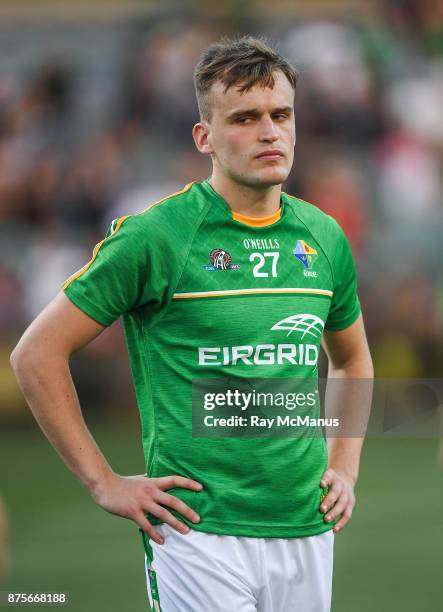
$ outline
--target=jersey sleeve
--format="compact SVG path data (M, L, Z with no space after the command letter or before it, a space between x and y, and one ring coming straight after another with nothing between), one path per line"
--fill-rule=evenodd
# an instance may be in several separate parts
M331 331L338 331L344 329L354 323L361 311L361 308L357 292L357 283L355 266L350 246L348 240L340 226L334 222L336 226L338 234L336 246L332 259L334 287L331 305L327 320L324 328Z
M121 315L155 299L155 285L152 281L153 267L147 236L134 217L122 217L113 221L104 238L94 249L92 259L82 268L68 279L62 286L63 291L72 302L92 318L104 326L108 326Z

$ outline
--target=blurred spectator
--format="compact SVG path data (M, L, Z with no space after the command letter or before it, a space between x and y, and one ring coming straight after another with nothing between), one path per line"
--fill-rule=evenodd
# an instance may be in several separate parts
M379 195L384 215L384 220L393 224L397 223L424 222L432 223L442 219L442 201L443 195L440 171L441 160L438 155L438 151L432 143L404 132L388 134L378 145L375 158L378 175Z
M305 179L305 189L306 197L309 202L314 202L326 213L333 216L343 229L348 237L353 251L354 257L358 257L365 243L365 238L369 228L368 209L363 187L358 177L358 173L351 161L337 155L333 158L329 157L319 161L315 168L311 167L309 175Z
M38 240L29 249L25 259L23 291L24 312L27 322L32 321L43 308L55 297L63 282L85 263L85 251L74 244L63 240L61 235L52 228L47 228L47 232L38 234Z
M315 135L353 142L366 142L369 136L378 129L378 110L376 104L374 87L369 68L365 60L365 50L362 37L358 33L356 29L346 24L322 21L300 23L286 34L284 45L285 50L300 72L301 80L297 94L298 115L303 122L308 122L310 132Z

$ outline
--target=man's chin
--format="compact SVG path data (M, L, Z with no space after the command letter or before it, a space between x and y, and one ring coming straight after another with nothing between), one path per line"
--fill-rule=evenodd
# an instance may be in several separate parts
M281 185L286 179L289 173L289 172L274 169L274 171L262 172L257 176L253 177L257 187L265 188L272 187L277 185Z
M247 187L259 190L263 190L280 185L286 180L290 172L286 169L278 168L269 169L264 169L259 172L252 172L248 175L247 173L240 175L232 173L231 178L237 183Z

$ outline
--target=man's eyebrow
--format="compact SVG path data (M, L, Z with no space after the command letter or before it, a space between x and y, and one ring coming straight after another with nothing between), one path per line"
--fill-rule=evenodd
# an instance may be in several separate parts
M272 114L283 113L289 113L293 112L293 106L287 106L283 107L277 108L272 111Z
M227 116L228 119L234 119L238 117L246 115L255 116L260 116L261 112L256 108L252 108L248 109L241 109L234 111ZM284 107L280 107L272 109L271 114L286 113L293 113L293 106L286 106Z
M227 115L228 120L229 119L234 119L241 116L246 115L251 115L256 116L260 115L260 112L255 108L251 108L249 109L240 109L232 112Z

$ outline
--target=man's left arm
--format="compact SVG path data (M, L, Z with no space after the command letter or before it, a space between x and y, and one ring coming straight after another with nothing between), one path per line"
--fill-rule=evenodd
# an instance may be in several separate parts
M373 378L373 365L367 341L361 312L356 321L348 327L339 331L323 331L323 347L329 360L328 379L341 379L345 382L340 387L341 393L332 393L333 399L328 400L341 405L331 406L332 411L339 413L343 406L346 411L358 410L358 418L360 425L369 417L371 394L367 392ZM326 522L333 522L339 519L333 527L334 533L339 531L349 522L355 503L354 487L358 479L360 456L365 434L361 431L353 437L328 437L328 467L321 480L320 486L330 488L320 507ZM355 379L364 379L359 386L360 394L355 392ZM352 405L360 395L357 407Z

